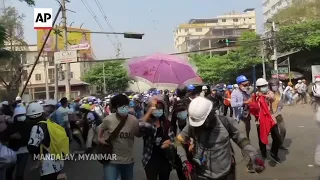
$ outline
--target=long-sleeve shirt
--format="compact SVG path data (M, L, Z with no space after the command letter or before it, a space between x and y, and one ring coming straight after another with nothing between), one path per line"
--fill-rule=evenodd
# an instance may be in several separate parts
M242 107L245 100L244 101L244 97L242 91L240 89L236 89L232 91L231 96L231 107Z

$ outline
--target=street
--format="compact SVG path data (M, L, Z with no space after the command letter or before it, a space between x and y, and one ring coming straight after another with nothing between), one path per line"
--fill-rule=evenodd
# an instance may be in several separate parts
M317 179L317 176L320 175L319 171L314 165L314 153L317 141L319 128L316 124L313 118L311 109L309 105L298 105L294 106L288 106L284 107L283 114L286 122L287 130L287 136L285 144L290 149L287 153L281 149L279 157L284 161L280 164L276 165L272 162L266 161L266 170L260 174L249 174L244 171L246 163L241 156L239 148L235 147L237 166L237 178L241 180L254 180L258 179L269 180L274 180L293 179L302 180ZM75 162L67 162L65 167L67 172L68 180L98 180L102 179L102 167L97 161L77 161ZM136 159L134 171L135 175L134 176L136 180L146 180L145 174L141 164L142 150L142 146L143 144L142 139L136 139L135 148ZM257 134L254 122L252 122L252 126L251 139L254 147L258 148ZM27 179L35 180L37 176L37 172L26 172L27 176ZM174 180L178 179L174 170L170 179Z

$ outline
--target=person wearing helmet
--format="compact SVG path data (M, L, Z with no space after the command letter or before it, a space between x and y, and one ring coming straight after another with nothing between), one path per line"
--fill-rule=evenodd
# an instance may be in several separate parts
M286 99L287 103L287 104L292 105L293 103L293 95L294 91L292 82L288 82L286 87L283 92L284 95Z
M200 94L201 97L206 97L207 95L208 87L206 86L202 86L202 92Z
M265 79L261 78L260 78L256 81L256 85L258 89L258 90L257 94L255 98L260 110L258 116L257 129L259 140L259 145L261 153L264 158L267 158L267 152L266 145L268 145L268 139L269 133L271 133L272 141L272 146L270 152L270 158L275 162L279 164L280 160L278 156L278 151L281 145L281 141L277 122L276 121L272 115L270 111L270 108L269 106L270 102L274 102L274 95L271 93L270 95L269 84ZM272 107L271 107L272 110L274 108ZM275 91L275 86L274 89Z
M42 105L44 109L44 116L48 118L49 118L52 113L54 113L54 112L56 109L57 101L55 100L49 99L51 100L46 100Z
M307 88L306 84L301 80L298 80L298 82L295 86L295 90L297 91L298 95L298 100L297 98L296 103L298 103L303 100L305 99L304 105L305 104L307 103L305 98L306 94Z
M277 124L279 128L279 131L281 143L280 149L287 150L287 149L283 144L286 134L286 129L285 124L281 111L283 107L284 97L280 91L281 81L275 78L271 78L268 83L270 91L269 92L270 95L268 96L271 96L270 100L271 112L274 117L275 117Z
M111 143L113 148L112 153L117 155L115 160L112 160L108 163L103 164L104 179L117 180L119 173L122 179L129 180L133 180L134 154L134 136L140 136L140 129L138 120L134 116L129 114L129 100L127 96L120 94L115 96L111 100L111 106L117 111L114 113L112 113L108 116L104 118L101 124L98 129L98 140L101 145L106 145L107 143ZM118 127L119 123L123 126L118 134L111 142L107 142L108 138L113 131ZM103 148L103 146L100 147Z
M170 121L168 119L167 105L162 96L155 96L149 99L148 108L147 112L143 118L143 121L139 123L140 128L143 133L142 134L144 141L143 156L142 163L145 169L146 175L148 179L154 180L159 178L165 180L169 180L171 170L175 159L172 155L174 148L173 143L175 138L175 134L172 130Z
M191 100L197 97L196 87L193 85L188 85L187 90L189 99Z
M207 96L207 100L208 98L213 104L213 108L218 111L219 111L220 114L220 109L223 105L223 96L220 95L220 93L218 93L218 89L217 88L213 88L211 94Z
M29 153L33 154L34 156L33 157L37 156L35 155L40 155L41 152L40 147L41 146L49 147L50 143L49 133L48 128L46 123L36 123L32 128L31 130L30 137L27 148L28 148ZM52 179L57 179L59 174L63 169L64 165L64 161L62 160L52 160L45 158L45 159L41 161L41 168L40 172L41 180ZM46 121L46 119L43 115L44 110L42 105L36 102L32 102L28 105L26 114L28 118L28 119L34 122ZM49 153L46 149L43 149L43 154L46 155Z
M233 117L233 109L231 107L231 102L230 104L231 99L232 87L233 89L232 85L228 85L226 88L227 90L225 91L224 98L224 109L223 107L224 112L224 116L226 116L229 108L230 111L230 117Z
M6 175L6 179L12 180L14 176L15 177L17 178L14 179L23 179L24 177L24 173L27 166L28 159L29 153L27 149L27 147L31 129L34 124L32 122L28 121L27 120L26 113L26 108L23 106L16 106L12 118L7 121L7 128L3 131L2 136L2 141L7 142L8 142L8 147L14 151L17 155L18 160L17 163L7 168ZM15 171L15 175L13 175L14 173Z
M211 101L202 97L196 97L190 104L188 108L188 120L189 122L179 134L176 139L177 151L183 165L186 176L196 177L200 179L228 179L233 180L236 178L234 153L231 144L231 139L249 156L253 166L253 170L256 172L260 172L264 170L264 161L260 158L256 149L251 145L249 140L242 133L238 131L237 123L229 117L217 115L215 110ZM200 145L195 147L194 152L193 161L188 161L185 149L182 145L190 138L194 138L195 142L195 144ZM200 138L195 138L193 137L202 137Z
M249 81L245 76L241 75L236 78L237 85L238 83L239 88L234 90L231 95L231 107L233 108L233 112L235 116L235 118L239 123L240 132L242 132L246 134L248 139L249 139L250 129L251 131L251 126L250 122L251 118L248 105L251 101L250 96L251 96L248 92L249 85L250 85Z

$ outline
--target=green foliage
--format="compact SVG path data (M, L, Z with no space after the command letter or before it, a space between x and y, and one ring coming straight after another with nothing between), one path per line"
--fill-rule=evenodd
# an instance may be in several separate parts
M308 49L306 50L316 49L320 48L320 20L316 20L318 21L308 21L297 24L296 24L289 26L285 26L281 27L277 35L278 48L280 52L284 52L292 50L303 50Z
M105 68L105 73L106 89L108 92L121 91L125 90L128 86L128 82L130 82L126 69L123 66L124 61L111 61L109 62L99 63L88 71L84 76L82 79L86 82L92 84L96 85L101 89L103 89L104 78L103 73L103 63Z
M206 55L195 55L191 56L191 61L197 66L199 74L206 83L216 83L222 81L234 81L235 77L239 74L241 70L251 67L256 64L261 63L261 58L259 57L260 39L254 32L244 32L241 36L238 41L238 46L236 50L232 51L225 55L215 55L211 57Z
M278 11L272 18L272 20L278 22L282 25L292 25L303 22L311 20L316 20L320 19L320 1L318 0L293 0L293 3L287 8Z
M18 1L25 2L29 5L32 6L36 5L35 4L35 0L20 0Z

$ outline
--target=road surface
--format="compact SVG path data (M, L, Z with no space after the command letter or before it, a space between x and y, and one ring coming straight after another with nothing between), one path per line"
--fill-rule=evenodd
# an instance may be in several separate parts
M295 106L289 106L285 107L283 113L287 128L287 137L285 141L285 145L290 148L288 152L280 150L280 158L284 161L280 164L276 165L272 162L266 161L266 165L267 169L261 174L249 174L244 171L246 163L242 158L239 149L235 147L237 164L237 180L285 180L289 179L302 180L315 180L320 175L319 170L314 165L314 152L320 133L320 127L316 126L310 106L306 105L297 105ZM102 180L102 167L98 162L92 161L77 161L75 162L67 162L65 167L67 172L68 180ZM136 180L146 180L145 174L141 164L142 150L143 143L141 139L136 139L135 146L135 159L134 176ZM254 124L252 121L252 125L251 140L254 147L258 148L257 132ZM27 179L36 179L38 172L26 172ZM170 179L174 180L178 179L174 170L172 171Z

